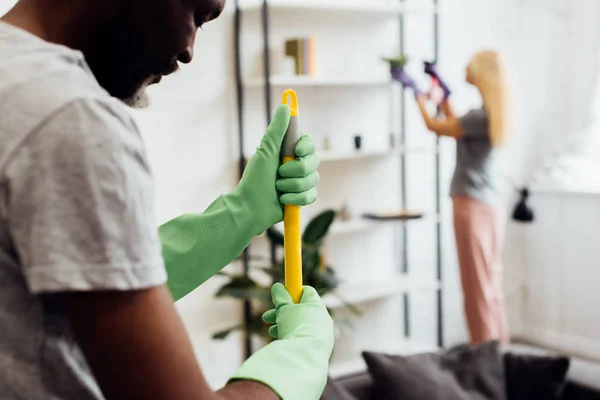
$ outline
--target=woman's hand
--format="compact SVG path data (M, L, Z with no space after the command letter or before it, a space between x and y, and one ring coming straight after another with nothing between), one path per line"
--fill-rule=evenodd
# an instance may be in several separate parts
M459 119L455 116L452 108L446 99L441 107L444 113L446 118L440 119L435 118L429 114L426 105L427 98L424 96L417 96L417 102L425 124L427 129L439 136L445 136L452 137L456 139L459 139L463 137L463 131ZM444 107L446 107L446 112L444 112Z
M420 107L426 107L426 103L428 99L428 97L424 94L420 94L415 96L416 100Z
M447 117L452 118L456 118L456 115L452 106L448 98L446 98L440 105L441 110L443 114Z

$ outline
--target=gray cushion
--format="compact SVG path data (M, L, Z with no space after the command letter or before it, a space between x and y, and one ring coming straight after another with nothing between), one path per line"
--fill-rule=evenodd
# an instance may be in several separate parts
M408 356L395 356L378 353L364 352L363 355L368 366L369 371L375 383L376 399L423 400L506 400L503 359L498 342L490 342L485 344L475 345L463 345L455 347L445 352L420 354Z
M600 394L600 363L589 361L574 357L572 356L567 377L572 382L582 386L587 387ZM551 350L545 349L532 345L520 343L515 343L508 346L506 351L519 354L531 354L553 356L559 356L559 353Z
M323 400L357 400L357 398L348 391L344 386L344 385L329 378L328 379L327 384L321 398Z
M372 400L373 396L373 380L369 373L365 371L361 373L350 375L342 378L336 379L336 382L344 386L352 395L356 397L356 400ZM325 397L326 400L330 400Z
M542 400L556 400L561 399L566 383L566 377L569 366L569 359L566 357L556 357L536 355L506 353L504 357L505 363L506 389L508 400L527 400L531 399Z

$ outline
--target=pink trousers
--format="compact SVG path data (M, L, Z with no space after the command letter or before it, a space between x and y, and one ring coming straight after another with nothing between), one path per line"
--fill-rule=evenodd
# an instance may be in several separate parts
M472 343L478 343L494 340L498 340L503 343L508 343L509 337L504 305L501 253L503 244L504 225L497 209L468 197L453 197L454 227L463 293L466 319Z

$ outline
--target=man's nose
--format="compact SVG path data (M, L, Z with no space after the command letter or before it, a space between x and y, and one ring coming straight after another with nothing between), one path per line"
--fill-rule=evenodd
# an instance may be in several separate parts
M184 52L180 53L178 57L178 61L186 64L191 62L193 58L193 45L190 45Z

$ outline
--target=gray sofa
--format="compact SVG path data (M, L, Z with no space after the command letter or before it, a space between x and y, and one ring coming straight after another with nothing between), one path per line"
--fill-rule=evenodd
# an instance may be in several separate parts
M568 374L568 382L563 395L563 399L568 400L600 400L600 364L572 357ZM372 393L372 387L373 383L368 372L353 375L335 380L342 385L359 400L376 400ZM553 353L533 346L523 345L511 345L507 350L514 353L533 354L551 354ZM322 400L330 400L325 392Z

